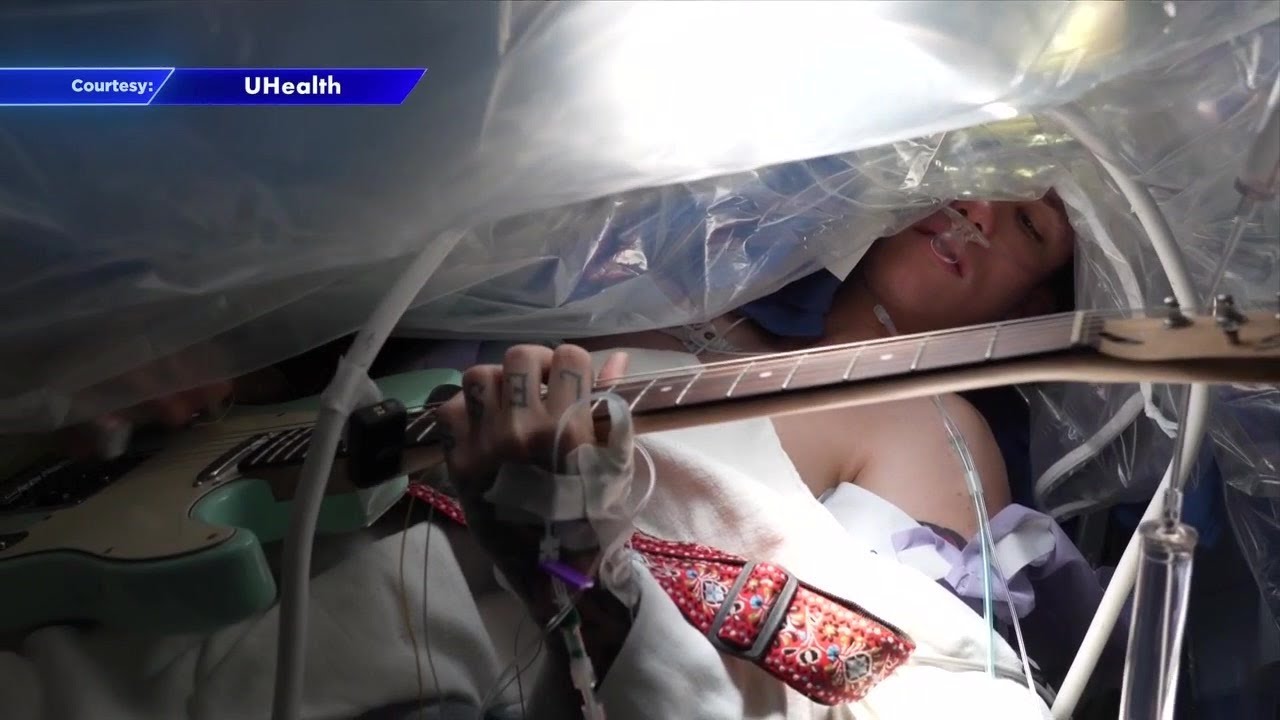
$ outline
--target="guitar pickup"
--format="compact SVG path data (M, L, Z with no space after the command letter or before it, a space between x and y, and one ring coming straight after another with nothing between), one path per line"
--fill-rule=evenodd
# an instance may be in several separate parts
M347 473L352 484L358 488L372 487L402 474L402 462L405 445L408 414L404 405L395 399L388 399L374 405L358 409L349 417L347 429Z

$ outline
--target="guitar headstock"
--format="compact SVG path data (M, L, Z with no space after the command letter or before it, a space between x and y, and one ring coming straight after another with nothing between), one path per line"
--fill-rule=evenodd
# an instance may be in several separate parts
M1280 307L1266 310L1240 311L1228 294L1216 297L1210 315L1186 316L1171 299L1166 301L1166 311L1160 316L1097 320L1091 334L1100 352L1115 357L1139 361L1250 360L1280 360Z

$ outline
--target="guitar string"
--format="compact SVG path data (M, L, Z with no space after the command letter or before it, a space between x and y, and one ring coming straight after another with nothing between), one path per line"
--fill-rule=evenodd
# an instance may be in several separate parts
M754 364L764 370L763 363L793 364L811 361L817 368L817 363L837 359L848 359L850 349L862 353L871 343L854 343L844 345L826 346L792 354L763 354L752 361L736 360L702 366L702 372L668 372L626 376L611 384L600 384L596 389L623 393L640 390L667 379L674 385L683 382L688 385L705 384L712 379L721 380L742 377ZM302 421L267 425L223 435L208 444L171 454L162 468L216 452L220 454L230 450L240 443L256 436L311 427L314 421ZM1043 339L1068 328L1063 320L1075 321L1074 314L1066 317L1053 315L1026 322L1018 335L1004 335L1004 326L991 325L969 330L965 337L980 341L990 341L991 335L982 335L981 330L993 330L998 341L1002 337L1006 343L1017 339L1025 342ZM972 352L956 351L953 342L951 349L939 343L935 361L945 367L948 362L972 360ZM911 348L928 347L928 340L918 336L916 340L891 343L878 343L878 349L886 351L896 346ZM428 415L444 403L432 403L406 409L418 420ZM1086 337L1093 336L1100 328L1102 318L1085 318ZM782 390L774 382L756 391ZM666 409L675 405L645 408L649 411ZM822 385L835 386L843 381L834 379ZM1069 343L1063 342L1054 346L1059 349L1067 347ZM873 376L856 378L860 380L877 379ZM703 403L717 398L698 398Z
M858 343L845 346L829 346L813 349L805 353L795 353L793 357L779 357L773 354L763 354L753 362L737 361L722 363L709 374L705 365L702 373L678 372L656 373L624 378L607 387L602 385L598 388L624 393L652 386L662 379L669 379L674 383L682 381L691 386L691 375L697 384L704 385L711 379L727 379L730 375L741 380L747 370L757 365L764 369L763 363L799 364L808 359L816 361L811 367L817 367L817 362L848 356L844 352L851 348L865 348L868 343ZM184 463L195 457L205 456L218 451L226 452L247 439L277 431L286 431L309 428L314 422L307 421L264 426L223 436L208 444L169 456L166 466L173 463ZM1021 333L1018 337L1006 336L1005 341L1020 339L1024 341L1043 338L1046 331L1060 331L1062 316L1050 316L1035 320L1042 326L1030 328L1034 333ZM972 360L971 353L958 353L944 346L940 353L943 367L947 364L944 360ZM431 414L441 403L412 407L415 422ZM994 336L982 337L979 331L969 330L972 338L990 340L1001 335L996 326L985 326L977 330L988 329L995 330ZM1097 331L1098 320L1088 319L1086 329L1091 335ZM901 342L897 345L919 348L929 343L917 340L913 342ZM768 383L762 391L781 390L775 383ZM661 410L675 405L647 408L646 411ZM887 351L893 344L882 344L880 349ZM821 384L834 386L840 383L835 380ZM714 398L697 398L702 402L718 399L719 395ZM861 377L857 380L866 380L875 378ZM278 436L273 442L280 441ZM903 373L888 373L894 375Z
M833 359L847 359L847 351L851 349L864 349L869 343L826 346L790 353L761 354L750 362L738 360L707 364L699 367L702 373L672 371L624 376L610 384L598 384L595 389L600 390L626 391L641 388L656 380L688 381L692 375L702 374L697 382L702 382L703 378L728 377L730 373L739 373L748 366L764 363L789 363L800 359L822 361ZM1068 326L1056 321L1050 326L1035 329L1037 334L1024 334L1017 336L1000 335L1005 341L1042 339L1047 331L1065 330ZM973 359L969 353L935 345L943 349L933 351L939 355L939 359L951 361ZM283 423L275 426L265 426L239 435L243 438L271 430L304 427L310 423ZM899 346L915 348L923 344L928 348L929 342L901 341L884 345L882 349ZM434 403L408 408L409 412L432 411L443 403ZM969 330L971 339L984 342L992 339L974 330ZM682 370L691 370L693 366Z
M182 452L173 454L166 458L165 465L155 466L159 469L164 469L175 464L184 464L195 458L208 456L214 453L223 454L245 440L256 436L268 434L275 431L282 430L286 432L299 429L305 429L311 427L313 423L309 422L285 423L273 426L260 426L251 431L245 431L224 436L208 444ZM720 372L708 376L705 372L695 376L696 382L705 383L704 378L716 378L723 379L731 372L735 372L735 380L741 380L747 369L751 368L751 362L740 369L737 367L743 363L739 362L719 368ZM419 422L425 416L429 416L439 404L419 406L411 410L417 414L414 420ZM660 378L667 377L673 380L687 380L691 374L686 372L678 374L671 373L654 377L645 386L652 386ZM769 355L758 359L756 363L783 362L793 364L792 360ZM841 357L839 353L831 353L829 348L820 348L816 354L827 356L818 358L820 360ZM620 392L628 392L639 388L638 380L633 387L621 388ZM614 391L618 391L625 381L620 381L611 386ZM765 392L779 388L775 388L776 383L769 383L764 388ZM810 355L798 355L795 362L803 362L803 358L813 357ZM1062 329L1055 327L1043 327L1036 330L1057 330ZM1034 336L1023 333L1023 339L1033 339ZM261 453L271 447L259 449L256 453ZM298 460L289 460L287 464L295 464ZM908 343L919 348L921 343ZM274 439L272 443L278 442L283 435ZM833 381L825 384L830 385L839 384ZM646 408L650 411L664 408ZM717 399L712 398L700 399L704 401ZM887 345L881 349L889 349ZM943 355L949 354L944 350ZM970 359L966 354L965 359Z

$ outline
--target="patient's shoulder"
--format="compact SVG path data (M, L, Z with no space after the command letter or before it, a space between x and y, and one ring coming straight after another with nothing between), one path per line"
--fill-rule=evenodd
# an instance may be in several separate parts
M950 440L941 415L931 398L886 404L870 423L864 418L869 435L859 466L847 472L844 478L888 500L916 519L951 528L968 538L977 528L969 505L964 466ZM983 488L989 513L994 514L1011 502L1005 465L994 436L981 413L963 397L943 396L943 404L967 446Z
M869 474L900 477L936 473L939 466L950 467L956 461L949 445L941 417L932 398L920 398L814 412L775 419L775 426L785 449L807 484L817 495L841 482L867 481ZM943 395L942 401L983 473L1003 483L1004 469L994 437L984 418L973 405L958 395Z

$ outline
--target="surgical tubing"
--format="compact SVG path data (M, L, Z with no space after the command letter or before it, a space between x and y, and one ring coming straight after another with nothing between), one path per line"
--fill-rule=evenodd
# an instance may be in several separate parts
M1065 106L1046 110L1045 115L1055 121L1093 154L1131 204L1142 227L1150 239L1168 279L1175 298L1182 308L1191 313L1198 313L1199 302L1171 228L1147 189L1112 161L1113 154L1087 118L1076 109ZM1052 709L1055 720L1067 720L1073 714L1136 579L1139 537L1136 533L1131 537L1078 652L1060 688ZM1185 445L1180 473L1186 473L1199 449L1207 422L1209 403L1209 388L1202 384L1191 385L1187 416L1178 420L1187 424ZM1144 515L1144 520L1154 519L1163 513L1164 500L1171 483L1173 468L1171 462Z

